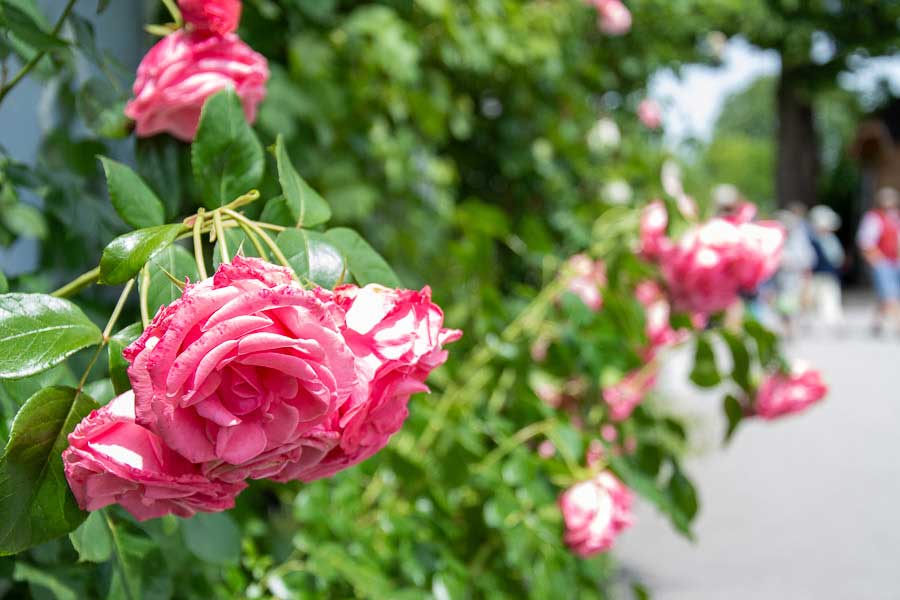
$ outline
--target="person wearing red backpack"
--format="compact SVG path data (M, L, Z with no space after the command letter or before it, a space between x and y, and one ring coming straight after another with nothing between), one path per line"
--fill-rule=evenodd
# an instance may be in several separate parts
M857 242L864 257L871 268L873 281L879 301L873 332L879 334L887 322L900 331L900 193L893 188L883 187L875 194L875 207L864 215L857 234Z

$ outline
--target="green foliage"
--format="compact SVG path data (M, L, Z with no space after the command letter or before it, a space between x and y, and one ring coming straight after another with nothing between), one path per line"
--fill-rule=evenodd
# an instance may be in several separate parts
M38 392L28 400L18 413L12 427L10 437L0 461L0 511L5 517L0 527L0 555L15 553L69 532L82 522L87 515L79 509L64 477L61 453L68 445L67 436L75 427L97 404L89 397L72 388L62 387L49 387Z
M331 217L331 211L326 201L307 184L296 171L285 148L283 138L279 135L276 142L275 153L277 163L278 177L283 193L282 197L295 227L312 227L327 222Z
M180 224L167 224L133 231L122 235L113 240L103 251L100 263L100 282L105 284L112 285L123 283L136 275L152 257L163 250L175 241L179 234L184 233L184 226Z
M121 218L130 226L137 229L163 225L165 221L165 211L162 203L138 175L128 167L114 160L104 157L100 157L106 175L109 194L112 204Z
M307 280L324 287L333 287L345 279L346 268L343 257L339 249L334 246L326 235L318 232L300 229L288 229L278 235L276 242L293 269L302 280Z
M241 102L233 90L227 89L212 96L204 105L195 141L191 152L193 171L198 186L200 203L209 208L215 208L225 204L260 184L265 168L263 149L246 120Z
M20 378L49 369L80 349L100 343L102 333L84 314L79 308L67 300L39 294L14 294L0 295L0 378Z

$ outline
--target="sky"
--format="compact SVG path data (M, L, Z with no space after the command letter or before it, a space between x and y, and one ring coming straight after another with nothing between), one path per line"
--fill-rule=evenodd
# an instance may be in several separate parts
M673 147L683 140L692 137L708 140L723 103L728 96L745 88L759 77L777 74L781 63L776 52L757 49L741 38L732 38L728 43L723 54L721 66L690 65L681 69L680 76L670 70L662 71L653 77L649 85L650 96L660 102L663 107L666 143ZM895 96L900 94L900 56L862 60L855 72L842 75L840 81L842 86L860 92L872 89L879 80L886 78L891 81Z

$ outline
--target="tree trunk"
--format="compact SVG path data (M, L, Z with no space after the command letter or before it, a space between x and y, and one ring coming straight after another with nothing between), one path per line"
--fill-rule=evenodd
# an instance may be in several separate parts
M777 97L778 123L778 140L776 186L777 204L784 209L794 203L799 203L809 207L817 204L817 187L819 171L819 142L815 128L814 111L811 98L803 92L800 78L789 68L783 67L779 81Z

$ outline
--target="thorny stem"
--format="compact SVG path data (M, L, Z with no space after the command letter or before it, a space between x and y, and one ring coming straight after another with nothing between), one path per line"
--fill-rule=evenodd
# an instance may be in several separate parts
M47 50L42 50L35 53L33 57L21 68L11 80L0 88L0 102L1 104L9 92L20 83L31 70L34 69L47 53ZM74 6L76 0L69 0L59 18L50 33L51 37L57 37Z

